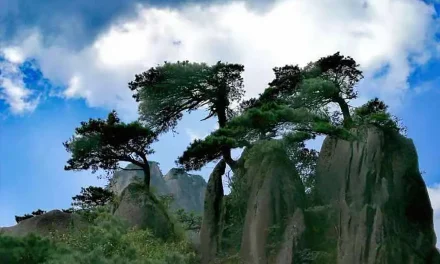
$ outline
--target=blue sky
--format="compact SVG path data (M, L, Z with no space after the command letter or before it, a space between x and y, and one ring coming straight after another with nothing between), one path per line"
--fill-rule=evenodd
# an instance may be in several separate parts
M127 86L135 74L165 61L187 60L213 63L219 60L242 63L246 70L244 74L247 96L255 96L263 90L272 77L272 67L288 64L305 64L318 58L339 51L355 58L364 70L365 78L359 85L360 99L352 103L356 106L375 95L389 103L394 114L402 118L418 150L420 167L423 171L440 228L440 170L438 150L440 146L439 132L440 98L440 51L438 5L430 1L408 0L328 1L324 0L234 1L147 1L94 1L75 1L75 5L53 0L4 0L0 4L0 226L14 225L14 215L21 215L39 208L46 210L69 207L71 198L79 192L81 187L105 184L89 172L65 172L63 168L68 156L61 143L71 136L79 122L92 118L103 117L112 109L117 109L124 121L136 120L137 107ZM157 152L150 159L160 162L164 174L174 165L174 161L192 139L202 137L215 128L215 122L211 120L199 123L204 114L199 112L185 117L178 127L179 135L166 135L154 146ZM209 175L210 167L199 172L204 176ZM313 144L319 148L319 141Z

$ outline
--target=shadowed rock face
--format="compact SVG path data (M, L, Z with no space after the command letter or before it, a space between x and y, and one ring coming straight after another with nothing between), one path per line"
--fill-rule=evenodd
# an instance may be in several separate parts
M353 142L327 137L324 142L319 157L316 180L318 192L323 204L331 206L336 212L330 227L336 229L338 233L338 238L334 245L337 255L336 263L345 264L357 263L362 264L393 263L433 263L431 259L438 254L435 248L436 239L433 229L433 212L425 184L419 172L417 154L412 140L396 134L387 134L376 128L370 128L358 131L359 140Z
M294 164L290 161L281 145L273 141L254 146L252 150L245 159L245 177L250 181L250 195L248 200L241 247L241 255L244 263L255 264L262 263L290 263L285 261L291 258L292 253L296 248L298 243L296 238L304 231L304 225L302 209L305 205L304 188L299 176L296 171ZM272 259L275 251L280 251L276 259Z
M121 195L119 205L113 215L124 220L132 227L137 227L143 229L148 228L157 236L165 239L173 235L174 227L166 211L152 195L143 188L143 185L135 183L131 183L126 187Z
M357 140L350 142L345 140L329 137L324 141L319 157L316 174L316 194L317 200L305 202L304 188L295 170L295 166L289 162L285 154L276 142L271 141L256 145L241 158L244 162L242 170L249 193L240 249L241 263L288 264L302 264L306 263L325 264L440 264L440 255L435 247L436 241L433 226L433 212L425 185L419 171L416 151L412 141L398 134L386 133L374 127L370 127L352 131L358 135ZM224 224L220 221L216 226Z
M151 186L157 195L164 195L171 194L174 196L174 200L170 207L173 209L184 209L189 212L201 213L203 210L203 202L207 183L201 176L189 174L179 169L171 169L164 177L157 162L150 162L151 182ZM126 187L131 183L142 183L144 176L142 171L128 171L120 171L116 172L110 182L109 188L120 197ZM126 167L128 169L136 169L137 166L131 164Z
M206 181L199 175L188 174L184 171L179 169L172 169L165 175L164 180L166 185L169 193L173 194L175 202L171 205L172 209L176 209L183 208L187 211L201 213L203 210L203 205L206 187L207 185Z
M289 220L282 238L274 263L279 264L291 263L294 258L294 252L297 252L299 248L301 248L302 239L306 228L305 223L304 214L302 209L297 209L293 215ZM293 263L297 263L294 260Z
M69 213L65 213L59 210L53 210L44 214L35 216L31 218L23 220L16 225L15 226L0 228L0 232L1 232L7 235L16 236L24 236L28 234L33 233L45 236L50 234L50 232L58 231L59 232L66 232L72 228L83 228L88 225L83 221L79 215Z
M221 160L215 167L209 178L204 203L204 210L203 219L200 232L200 242L201 264L210 264L215 258L220 246L221 237L222 215L223 196L224 194L222 181L222 177L225 171L226 165L225 161Z
M132 164L126 165L126 169L131 169L124 171L118 171L114 173L113 177L110 181L110 188L116 195L120 196L124 190L129 184L134 182L139 183L143 183L144 175L141 169L137 171L132 169L137 169L140 168ZM157 193L162 194L168 194L168 189L165 182L161 171L157 162L149 162L150 167L151 179L151 186Z

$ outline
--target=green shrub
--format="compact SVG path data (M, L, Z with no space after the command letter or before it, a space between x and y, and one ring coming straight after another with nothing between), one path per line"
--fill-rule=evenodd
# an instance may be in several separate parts
M156 237L148 230L142 230L128 227L124 222L114 217L104 208L99 208L89 213L94 215L92 223L88 229L64 233L56 232L52 233L49 238L42 238L35 235L30 235L23 237L11 237L0 235L0 263L17 264L88 264L118 264L122 263L133 264L187 264L198 263L197 255L185 240L164 241Z
M65 252L52 241L46 238L42 238L38 236L32 234L25 237L19 238L11 237L0 234L0 263L17 264L30 264L45 263L56 257L56 255Z

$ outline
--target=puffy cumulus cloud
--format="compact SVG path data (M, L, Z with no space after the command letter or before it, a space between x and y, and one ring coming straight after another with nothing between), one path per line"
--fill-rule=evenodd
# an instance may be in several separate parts
M433 209L434 211L434 226L437 236L437 248L440 248L440 184L437 184L431 187L428 187L428 191Z
M136 74L165 61L187 60L214 63L219 60L244 64L246 71L244 75L247 96L255 96L262 91L273 76L271 68L288 64L298 64L302 66L309 62L338 51L355 58L361 65L366 77L360 86L361 95L378 95L396 105L409 87L407 80L413 68L429 59L434 46L434 8L424 2L415 0L380 0L358 1L345 0L339 1L319 0L315 1L301 0L278 0L264 12L257 12L247 6L245 2L230 2L222 4L188 5L178 9L160 8L139 5L137 15L129 20L115 22L109 29L99 35L94 43L79 50L74 51L62 46L44 45L37 31L25 38L15 47L16 53L15 58L30 57L37 59L45 76L52 81L67 85L64 96L85 98L90 106L102 106L116 109L132 116L136 113L136 106L126 85Z
M19 64L23 60L19 53L11 49L9 49L2 54L5 59L0 59L0 100L3 100L9 107L11 114L23 114L27 112L32 112L38 104L40 96L35 96L35 91L27 88L23 80L24 76L19 68Z

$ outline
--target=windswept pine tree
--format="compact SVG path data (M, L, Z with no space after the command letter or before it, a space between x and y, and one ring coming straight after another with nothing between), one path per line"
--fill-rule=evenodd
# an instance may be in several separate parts
M298 142L314 138L318 135L335 135L343 137L349 137L348 129L352 126L352 118L350 108L348 104L350 100L358 97L354 87L363 76L358 64L351 58L336 54L322 58L315 62L310 63L302 69L297 65L289 65L273 68L275 78L268 85L264 92L257 98L253 98L240 102L237 115L230 119L226 125L213 132L204 139L194 141L178 159L178 163L182 164L187 169L199 169L207 163L219 158L219 154L216 150L222 147L231 149L247 147L259 140L281 137ZM338 113L331 113L326 107L332 103L338 104L343 120L339 123L334 121Z
M103 206L109 203L113 196L112 192L101 187L91 186L85 188L81 188L80 194L79 194L71 198L73 201L71 205L75 208L86 209L90 209L99 206Z
M115 110L108 114L107 120L99 119L91 119L87 122L81 122L81 126L75 129L75 134L71 139L63 143L67 151L71 153L71 157L67 162L64 170L73 170L75 171L92 169L92 174L101 169L110 174L117 170L126 170L118 165L121 162L129 162L136 165L144 172L145 178L144 182L147 189L150 187L150 170L148 160L148 156L154 152L151 148L151 144L158 138L154 132L137 121L126 124L120 121Z
M232 104L241 100L244 94L242 73L245 66L238 64L232 64L219 62L211 66L204 63L192 63L184 60L183 62L171 63L167 62L135 76L135 80L129 83L129 87L134 93L133 97L139 102L139 108L140 120L143 121L157 133L163 133L174 129L184 113L204 108L208 110L207 116L203 120L216 117L220 128L225 127L230 119L235 115ZM214 150L216 158L221 157L234 170L235 162L231 156L231 149L225 144Z

